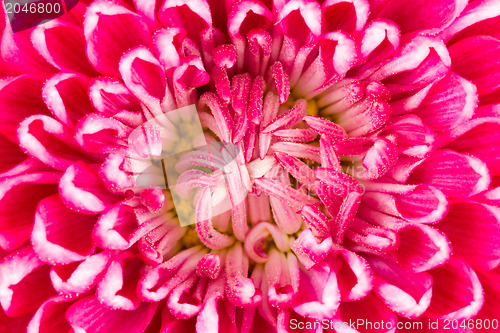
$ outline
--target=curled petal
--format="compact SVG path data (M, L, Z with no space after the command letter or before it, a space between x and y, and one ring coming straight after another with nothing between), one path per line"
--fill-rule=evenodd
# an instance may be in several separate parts
M369 1L350 0L346 1L342 0L330 0L324 2L322 6L322 11L329 31L340 30L350 33L361 30L367 22L369 13Z
M65 206L59 196L56 194L42 200L38 205L31 238L34 250L45 262L53 264L65 264L82 260L92 254L95 248L91 238L92 230L96 221L96 216L90 215L79 214L72 211Z
M66 206L78 212L82 213L93 214L102 212L109 208L123 198L113 194L108 191L103 182L95 172L87 165L81 162L76 162L69 167L61 178L59 184L59 189L61 197Z
M80 262L75 262L70 264L53 266L50 271L50 278L55 290L61 294L70 295L72 296L85 293L95 286L101 277L108 265L112 256L109 252L105 251L91 256Z
M106 305L115 309L132 311L137 309L141 302L140 298L136 290L138 281L141 277L141 269L144 264L140 259L128 252L123 252L116 257L108 266L106 272L98 284L96 292L96 296Z

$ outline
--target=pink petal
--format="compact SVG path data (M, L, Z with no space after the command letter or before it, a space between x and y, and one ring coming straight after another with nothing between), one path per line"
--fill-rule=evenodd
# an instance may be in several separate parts
M317 2L308 0L293 0L286 3L279 11L276 19L276 23L281 32L286 36L293 38L297 42L299 47L314 42L321 33L321 19L322 15L320 7Z
M38 79L28 76L20 76L13 78L2 78L0 81L0 115L2 119L0 126L0 132L13 142L17 142L16 133L17 128L22 120L27 117L34 114L49 114L40 94L43 83Z
M124 53L120 60L119 70L125 84L129 89L137 98L150 107L159 103L165 95L166 83L166 79L165 74L159 62L149 50L144 46L139 46Z
M401 29L403 33L421 30L430 30L430 32L438 32L443 28L450 24L463 10L468 2L459 0L455 1L449 0L445 2L441 2L438 6L425 1L420 1L409 4L405 1L397 0L395 1L386 1L387 5L375 16L378 18L384 18L394 21Z
M119 60L124 52L138 45L147 45L150 35L149 29L146 24L141 18L141 16L119 5L104 1L98 1L91 5L86 12L84 24L84 33L87 46L87 55L90 62L96 70L105 75L117 76L121 75L118 70ZM127 27L127 30L116 30L117 26Z
M359 176L367 179L375 179L380 177L387 173L391 167L395 164L398 157L398 150L395 144L388 139L380 137L374 140L374 144L367 152L363 159L363 167L366 168L366 174Z
M396 264L374 257L368 257L367 259L371 267L375 274L374 285L374 291L383 301L386 305L398 314L404 317L412 319L418 318L426 311L430 304L432 296L432 279L430 275L426 273L414 273L406 271Z
M250 88L251 84L251 77L249 73L245 73L236 75L232 78L231 87L231 104L235 112L240 116L246 113L247 106L249 101L248 102Z
M257 306L262 300L262 291L256 287L252 279L245 277L247 276L248 262L248 258L243 255L243 250L240 243L236 243L227 253L225 266L227 279L226 278L225 292L227 299L233 304L237 306Z
M31 333L44 333L69 331L71 328L65 317L65 311L75 302L73 302L62 296L55 296L45 301L37 311L29 323L26 332Z
M272 180L263 178L255 179L255 185L264 192L276 198L287 202L291 206L298 211L302 209L305 205L309 204L313 204L317 202L317 200L310 196L306 194L300 192L277 181Z
M451 241L453 245L454 254L461 256L474 267L484 270L489 270L497 266L500 262L500 248L499 244L500 236L500 212L497 207L477 203L470 201L457 204L451 205L449 213L442 222L435 226L446 234Z
M395 194L395 206L401 217L411 222L424 223L432 223L441 221L445 217L448 212L448 201L445 195L439 190L431 186L423 185L419 185L409 192L406 192L402 194Z
M196 273L201 277L208 277L212 279L216 279L221 271L222 266L221 265L221 256L216 254L208 253L201 258L197 265L196 269Z
M306 269L310 270L313 266L324 261L327 256L335 249L331 237L326 237L321 241L316 238L313 234L311 229L306 229L302 231L297 239L291 243L291 247L293 251L297 256Z
M95 333L100 332L107 333L119 331L125 331L133 333L139 333L144 331L154 315L159 303L151 303L143 302L139 308L133 311L118 310L114 310L100 303L96 297L91 296L82 299L73 304L66 312L66 317L72 328L76 331L84 331L88 333Z
M339 308L338 316L340 321L349 323L349 321L353 322L360 321L359 329L360 328L362 332L393 332L392 328L396 327L398 319L396 315L382 303L382 301L372 292L366 297L358 301L350 302L342 302ZM383 320L385 324L384 327L377 331L368 329L368 322L375 323L381 323Z
M107 158L101 165L98 171L98 175L100 176L104 183L107 189L112 193L118 193L123 194L128 189L133 187L133 182L132 177L129 173L125 171L125 159L123 155L119 153L115 154L109 154Z
M52 287L48 273L51 266L44 265L33 250L29 247L24 247L4 258L0 262L0 274L1 279L0 288L0 303L5 312L8 316L17 317L34 312L48 298L54 295L55 291Z
M140 102L128 89L125 85L118 80L109 78L104 78L100 77L92 81L89 88L89 97L95 109L106 116L110 117L116 114L122 110L126 110L137 111L141 110Z
M74 134L71 130L52 118L41 115L33 116L27 118L19 124L18 135L20 146L29 154L49 166L59 170L65 170L75 161L90 161L81 148L79 148L74 138Z
M337 277L342 298L342 301L354 301L362 299L369 294L373 286L373 272L365 259L348 250L342 250L337 253L334 264L333 262L331 267L336 267L337 273Z
M166 298L175 287L189 278L190 274L195 274L196 266L199 261L207 251L200 251L200 247L194 247L178 253L173 257L160 265L153 268L146 273L139 282L137 289L139 292L143 300L149 302L157 302Z
M433 295L430 306L426 315L432 318L436 318L456 320L468 319L474 317L480 310L484 302L484 293L480 282L474 270L465 262L453 256L447 264L430 272L433 278Z
M44 198L58 192L55 185L60 177L60 173L50 172L44 172L40 173L33 173L23 174L19 176L5 179L0 182L0 246L6 250L12 250L20 246L29 239L38 202Z
M451 44L468 37L480 35L491 35L498 38L497 31L490 28L495 26L499 19L500 11L498 6L489 1L479 1L477 2L469 3L465 9L457 19L443 31L439 34L443 39Z
M93 231L93 238L97 245L103 249L118 250L124 250L130 247L133 232L136 230L138 224L137 219L132 208L126 205L118 205L107 211L99 217Z
M141 276L141 270L144 264L142 260L128 252L122 252L110 263L104 275L97 285L96 295L103 304L116 309L132 311L135 310L140 306L141 302L137 289L137 284Z
M423 272L440 266L447 262L451 255L451 245L445 235L432 227L417 223L415 224L405 224L397 228L399 240L399 244L395 252L397 259L399 265L404 268L416 272Z
M308 271L300 270L300 286L293 307L294 311L303 316L313 318L319 320L328 319L332 319L340 304L340 293L335 272L330 269L327 265L323 263L315 266ZM324 286L319 288L316 286Z
M52 263L65 264L81 260L93 253L95 246L92 242L91 237L91 232L96 220L95 216L79 214L72 211L65 207L57 194L40 201L37 208L33 230L31 238L34 250L45 262Z
M499 153L500 146L497 144L500 142L498 138L500 127L500 123L495 119L490 118L488 119L475 119L443 135L443 143L447 144L446 147L462 153L471 154L478 157L487 164L491 173L495 176L500 174L500 166Z
M226 106L224 106L222 102L218 96L209 92L202 95L199 102L200 105L200 109L204 109L206 105L211 111L215 119L220 132L222 141L227 142L231 142L231 135L233 127L233 121Z
M408 180L408 183L421 184L426 184L434 186L440 190L449 197L455 198L466 197L482 191L488 188L491 180L491 176L487 167L484 163L475 157L460 154L450 150L441 150L436 152L427 159L415 169Z
M181 65L182 46L186 33L184 29L175 27L171 27L166 29L160 29L152 36L149 47L154 53L162 65L164 70Z
M410 156L421 157L425 157L430 151L433 146L435 139L434 132L418 117L412 114L395 119L395 121L387 125L378 135L396 135L397 139L397 145L400 153Z
M453 73L451 73L433 86L415 112L425 123L434 130L444 130L452 128L470 119L473 114L478 102L477 93L477 89L472 83Z
M250 29L266 29L272 22L272 13L265 5L257 1L245 1L239 2L234 5L228 18L228 31L231 37L247 36Z
M206 29L212 26L212 20L210 8L208 4L205 0L197 0L186 3L180 3L174 0L166 0L158 11L158 19L163 25L184 28L187 32L188 37L194 41L199 41L201 33Z
M475 36L463 40L455 44L449 48L450 54L453 61L452 70L458 74L471 81L477 86L477 90L480 97L480 102L487 104L499 101L498 97L500 70L500 66L495 59L498 59L500 52L500 40L487 36Z
M85 115L93 111L88 95L89 83L90 79L82 75L74 74L61 73L53 76L45 83L42 92L43 98L48 108L56 118L69 127L73 128L78 121Z
M111 253L104 251L97 254L90 256L83 261L71 263L66 265L57 265L52 267L50 273L51 282L55 290L61 294L72 296L74 296L88 292L100 280L112 257Z
M360 1L352 0L348 1L336 0L330 0L324 2L322 6L322 11L328 28L327 31L341 30L350 33L361 30L364 26L368 18L369 12L369 5L368 1Z
M59 185L59 190L61 198L66 206L80 213L93 214L102 212L109 208L124 197L115 195L109 192L100 178L89 166L81 162L76 162L69 167L61 178Z
M451 60L447 48L440 39L421 36L417 36L403 46L399 54L370 76L371 80L381 81L392 94L396 94L410 91L417 88L421 88L443 77L448 73L451 66Z
M279 129L285 128L289 128L295 125L302 120L306 112L306 106L307 102L302 99L296 101L294 107L287 112L283 114L276 118L263 129L262 132L267 134Z
M57 70L47 62L44 58L39 55L37 51L33 46L29 30L13 33L10 24L6 24L5 29L2 29L1 45L0 49L2 61L8 67L10 71L17 74L26 73L39 74L43 75L52 74ZM7 19L7 15L2 11L2 22Z
M322 135L326 135L332 138L343 138L347 136L344 130L338 125L333 122L321 117L311 116L306 116L302 118L307 124L310 127L317 132Z
M9 140L2 134L0 134L0 174L9 170L28 158L28 156L23 153L19 146L15 143Z
M76 72L94 76L96 73L89 63L85 54L85 40L83 32L80 27L58 20L54 20L49 23L39 26L32 32L31 37L34 47L46 61L58 69L65 72Z

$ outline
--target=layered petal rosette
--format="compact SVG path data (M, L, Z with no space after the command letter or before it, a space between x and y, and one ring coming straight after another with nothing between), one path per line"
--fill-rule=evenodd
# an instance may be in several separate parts
M495 331L500 321L500 33L500 1L489 1L317 0L261 1L99 0L81 2L65 16L15 34L2 7L0 76L0 332L295 332L413 332L419 330L468 332ZM170 163L178 178L165 180L166 159L147 164L172 149L179 153ZM201 134L190 142L192 131L185 108L194 108ZM181 223L186 215L193 223Z

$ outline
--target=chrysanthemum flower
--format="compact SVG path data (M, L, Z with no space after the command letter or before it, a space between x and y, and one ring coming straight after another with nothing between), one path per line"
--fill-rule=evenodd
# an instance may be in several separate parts
M230 0L100 1L81 3L67 15L29 30L13 33L5 14L1 25L0 140L0 332L221 332L286 332L303 327L308 332L415 332L415 322L430 332L429 323L439 323L439 330L467 332L493 329L500 318L500 89L500 1L309 0ZM194 103L207 143L221 142L212 152L202 148L182 155L175 166L182 180L170 187L138 184L139 162L166 149L161 133L178 140L188 134L167 122L148 122ZM174 189L183 196L192 195L194 225L180 225L181 206L173 205ZM375 323L352 326L332 325L360 321ZM229 204L229 209L214 211L219 203ZM327 319L328 327L316 325Z

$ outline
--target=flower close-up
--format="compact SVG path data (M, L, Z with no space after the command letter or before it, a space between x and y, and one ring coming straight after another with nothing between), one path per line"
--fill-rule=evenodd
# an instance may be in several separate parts
M205 333L330 332L499 332L500 324L500 0L445 0L440 2L413 0L82 0L60 17L17 31L5 0L2 4L0 38L0 332L94 333L189 332Z

